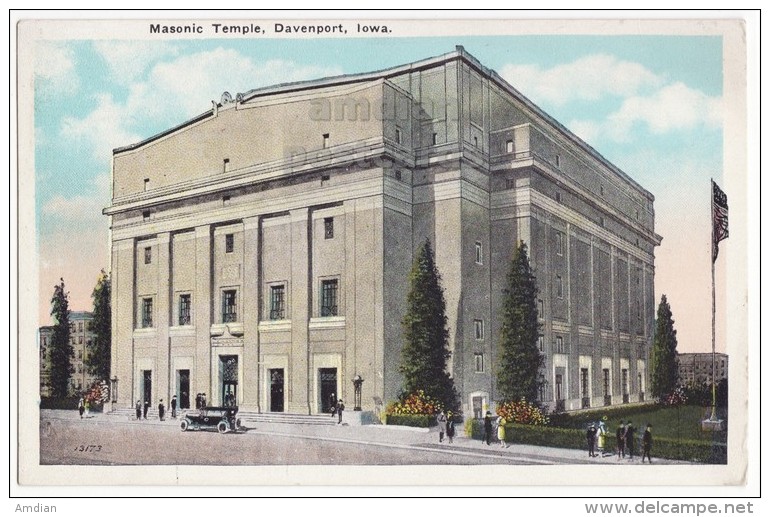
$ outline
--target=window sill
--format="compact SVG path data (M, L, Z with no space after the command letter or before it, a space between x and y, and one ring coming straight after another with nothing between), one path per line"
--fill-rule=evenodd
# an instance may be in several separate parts
M346 323L345 320L345 316L332 316L330 317L323 317L311 318L309 322L309 329L313 330L316 329L344 328Z
M169 328L169 335L173 337L178 336L195 336L195 327L191 325L185 325L183 326L173 326Z
M243 322L230 322L226 323L222 323L212 324L210 328L210 336L222 336L226 332L234 336L242 336L244 333L243 326Z
M259 332L268 332L287 331L291 331L292 321L289 319L284 319L280 320L264 320L259 322L258 328Z
M133 334L133 338L141 338L154 337L157 333L157 329L154 327L149 327L145 328L140 328L134 329Z

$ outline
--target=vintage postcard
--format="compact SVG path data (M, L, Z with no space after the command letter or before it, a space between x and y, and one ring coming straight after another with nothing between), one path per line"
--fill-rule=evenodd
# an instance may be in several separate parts
M754 209L758 173L749 145L747 67L755 39L745 19L708 15L692 20L554 18L424 19L277 16L199 11L168 18L132 15L121 19L47 19L46 13L17 13L18 333L14 417L18 415L17 490L30 495L51 486L102 486L108 494L143 486L266 487L332 485L525 487L532 496L551 485L610 487L678 487L678 495L746 486L750 479L750 429L759 430L748 367L758 350L750 325Z

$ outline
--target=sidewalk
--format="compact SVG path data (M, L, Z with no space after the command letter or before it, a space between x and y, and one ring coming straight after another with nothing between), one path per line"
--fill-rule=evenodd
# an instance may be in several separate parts
M443 443L439 443L438 431L434 428L430 430L400 426L371 425L363 426L335 425L306 425L291 423L276 423L256 422L245 419L243 425L245 433L275 435L359 444L438 451L461 454L468 453L521 458L535 463L556 464L641 465L641 454L635 455L632 461L628 456L619 459L615 453L604 456L589 457L587 450L559 448L513 443L502 448L496 440L489 445L480 440L465 437L460 427L453 443L449 444L446 436ZM180 427L181 412L175 420L169 417L161 422L156 415L148 414L148 419L135 420L135 415L102 413L93 413L83 422L106 423L111 422L131 425ZM71 420L80 420L77 411L41 410L41 417ZM689 462L656 458L653 451L653 465L693 464Z

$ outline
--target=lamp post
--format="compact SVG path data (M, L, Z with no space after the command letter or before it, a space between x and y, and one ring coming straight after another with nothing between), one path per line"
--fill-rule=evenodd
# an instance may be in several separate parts
M360 375L356 375L352 381L354 385L354 411L362 411L361 404L361 399L362 395L361 394L362 384L364 381Z
M118 399L118 391L117 393L118 385L118 380L117 376L113 376L110 380L111 384L110 391L111 407L111 411L114 411L114 406Z

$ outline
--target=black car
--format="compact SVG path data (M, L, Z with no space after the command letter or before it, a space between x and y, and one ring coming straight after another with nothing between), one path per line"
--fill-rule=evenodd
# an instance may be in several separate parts
M234 406L230 407L205 407L200 409L195 412L189 412L185 414L181 423L181 431L193 430L210 429L216 428L220 433L225 433L229 431L236 431L241 428L241 420L237 417L238 407Z

